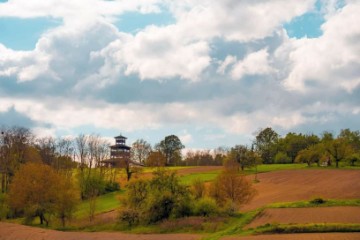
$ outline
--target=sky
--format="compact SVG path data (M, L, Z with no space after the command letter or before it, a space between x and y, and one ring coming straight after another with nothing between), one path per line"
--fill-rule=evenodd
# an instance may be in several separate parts
M172 134L177 135L188 149L215 148L219 146L233 146L237 144L250 144L259 130L270 126L283 137L288 132L321 134L324 130L336 134L343 128L359 130L360 102L360 0L198 0L46 0L0 0L0 125L7 126L17 125L31 128L37 136L75 136L79 134L99 134L110 139L120 133L128 137L128 145L140 137L153 144Z

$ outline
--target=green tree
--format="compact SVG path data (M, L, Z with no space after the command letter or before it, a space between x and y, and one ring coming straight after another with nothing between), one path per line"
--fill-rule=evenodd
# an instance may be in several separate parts
M353 154L354 151L352 147L348 144L346 140L342 138L337 138L337 139L330 141L325 144L325 148L326 150L333 159L334 159L336 164L336 168L340 167L339 166L339 162L345 159L352 154Z
M237 163L238 163L242 171L246 168L254 166L256 163L255 164L255 159L252 153L252 149L251 151L247 146L241 145L236 145L235 147L231 148L230 152L228 154L227 158L229 161L233 161Z
M320 158L321 160L324 155L324 149L322 144L319 144L311 146L309 148L301 150L298 154L295 160L295 162L303 163L307 163L308 167L309 166L310 168L311 164L316 163L319 167Z
M148 223L153 223L172 217L181 217L190 214L190 191L185 186L181 185L178 177L177 177L175 172L170 172L160 169L154 172L154 176L150 181L140 180L129 183L129 187L124 201L123 202L123 208L120 212L120 219L130 225L134 224L139 218Z
M279 148L282 152L286 153L287 156L290 157L291 162L294 162L296 157L301 150L305 149L310 146L319 143L319 139L316 135L310 134L312 135L306 135L293 133L289 132L284 138L279 139Z
M185 147L181 142L181 141L177 136L173 135L168 135L170 136L166 136L164 140L157 144L155 148L161 151L165 156L167 165L177 165L177 164L181 158L181 152L179 151Z
M281 151L277 153L274 158L274 162L279 164L283 164L290 163L292 162L291 158L284 152L281 152Z
M268 127L259 131L257 135L254 143L257 151L258 151L263 161L263 163L267 164L269 163L273 163L275 155L277 151L276 147L278 146L276 144L279 138L279 136L272 128Z

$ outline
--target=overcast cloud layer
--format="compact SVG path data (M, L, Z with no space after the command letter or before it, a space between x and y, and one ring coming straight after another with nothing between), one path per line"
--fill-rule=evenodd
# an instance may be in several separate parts
M98 133L110 137L121 132L132 140L144 138L154 144L168 134L178 134L188 148L210 148L222 145L249 144L257 129L269 126L282 134L291 131L307 133L319 133L324 130L337 131L343 128L359 129L360 103L360 1L292 0L201 0L172 1L168 0L124 0L120 1L90 0L11 0L0 3L0 36L2 22L18 19L24 22L39 19L46 21L58 21L57 25L44 30L40 35L33 49L28 50L8 46L0 41L0 124L12 125L17 124L32 128L40 135L75 135L79 133ZM291 27L295 20L304 18L310 14L317 14L324 22L318 26L311 26L322 32L318 37L301 36L296 38L290 35L284 25ZM125 30L126 23L135 22L143 18L148 20L131 31ZM161 15L163 21L152 20Z

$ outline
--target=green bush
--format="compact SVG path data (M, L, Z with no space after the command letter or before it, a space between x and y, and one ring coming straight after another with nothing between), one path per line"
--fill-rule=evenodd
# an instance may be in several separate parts
M163 192L160 194L156 194L151 197L148 202L147 207L147 211L148 220L150 223L154 223L164 219L168 219L170 216L172 212L173 208L175 204L175 200L171 193L167 192Z
M193 208L192 203L189 197L187 195L186 197L182 197L178 199L175 203L174 207L172 211L171 217L174 218L179 218L191 216L193 213Z
M311 204L318 204L316 205L320 204L324 204L326 201L320 197L316 197L318 198L315 198L311 200L310 201Z
M105 191L106 193L113 192L120 190L120 184L117 182L111 182L109 181L105 183Z
M195 214L199 216L203 216L205 217L213 215L217 213L218 213L218 208L216 203L214 199L208 198L201 198L196 202L195 209Z
M275 159L275 163L279 164L283 164L292 163L291 159L286 153L282 152L278 152L275 156L274 161Z
M190 196L190 192L186 186L181 185L177 176L172 172L167 172L163 170L160 170L154 173L154 177L150 180L139 180L129 183L127 191L127 195L122 204L126 207L136 209L142 213L142 220L147 223L153 223L158 222L164 219L177 218L191 215Z
M135 225L139 224L140 220L140 214L137 210L130 208L124 208L119 211L119 218L118 218L120 223L125 223L129 226L128 227L136 226Z

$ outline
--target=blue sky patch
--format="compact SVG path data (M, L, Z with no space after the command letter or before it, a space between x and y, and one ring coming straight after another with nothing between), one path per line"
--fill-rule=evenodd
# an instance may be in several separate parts
M144 14L137 12L130 12L123 14L115 24L121 32L135 33L144 28L147 26L151 25L164 26L175 23L175 20L169 11L168 11L163 10L165 11L163 11L159 13L154 13Z
M60 25L61 21L50 18L44 18L24 19L7 17L5 18L0 18L0 42L7 47L16 50L30 50L34 49L37 42L41 35L47 30L55 27Z
M321 12L311 12L295 18L290 22L284 25L284 27L286 30L289 37L296 38L301 38L305 37L310 38L316 38L322 35L321 25L325 22L323 15L319 13Z

